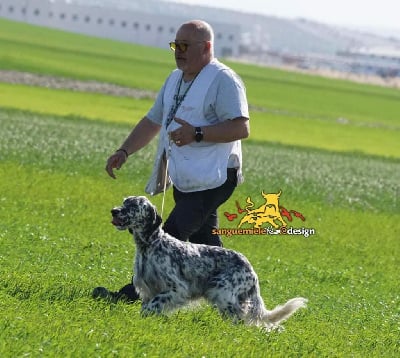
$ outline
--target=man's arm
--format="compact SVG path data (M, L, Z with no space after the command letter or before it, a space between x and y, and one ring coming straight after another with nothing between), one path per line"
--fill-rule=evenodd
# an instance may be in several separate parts
M244 117L239 117L231 120L227 120L218 124L214 125L207 126L201 127L203 132L203 140L205 141L219 143L225 143L247 138L250 133L249 119Z
M247 138L250 133L249 119L244 117L238 117L231 120L226 120L215 125L203 126L201 128L203 132L203 141L218 143L225 143ZM187 122L179 118L173 119L182 126L180 127L170 133L170 139L174 141L176 145L181 146L186 145L194 141L195 141L195 127L191 125Z
M148 144L158 133L160 129L159 125L153 122L147 117L143 117L141 121L135 126L129 135L123 143L120 148L127 151L128 155L132 154L136 152Z
M160 129L159 125L153 122L148 118L144 117L133 129L129 135L118 150L114 153L108 158L105 170L106 170L110 177L115 179L116 177L113 171L113 169L119 170L126 161L129 155L136 152L145 146L156 136Z

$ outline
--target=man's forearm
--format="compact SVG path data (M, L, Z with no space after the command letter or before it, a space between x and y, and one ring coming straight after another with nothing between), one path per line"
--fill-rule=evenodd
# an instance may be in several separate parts
M160 129L160 126L151 121L145 116L133 129L120 148L125 150L128 154L128 155L132 154L136 152L148 144L158 133Z

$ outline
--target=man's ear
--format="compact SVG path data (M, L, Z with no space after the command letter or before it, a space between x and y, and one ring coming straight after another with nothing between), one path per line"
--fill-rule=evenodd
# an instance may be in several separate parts
M205 44L205 49L208 51L206 52L210 52L212 47L211 41L206 41Z

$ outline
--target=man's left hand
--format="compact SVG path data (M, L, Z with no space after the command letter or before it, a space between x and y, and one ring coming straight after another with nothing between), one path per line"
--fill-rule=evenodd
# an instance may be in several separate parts
M178 147L189 144L195 140L195 132L194 127L184 120L176 117L174 119L176 123L180 124L181 126L173 131L169 132L169 137Z

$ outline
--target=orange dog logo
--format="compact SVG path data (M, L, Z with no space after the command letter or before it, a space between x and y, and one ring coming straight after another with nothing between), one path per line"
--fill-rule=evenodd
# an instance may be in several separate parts
M280 214L279 199L281 192L277 193L271 193L265 194L263 190L261 194L265 201L266 202L257 208L253 209L250 209L254 207L254 203L249 195L246 200L247 205L245 206L245 210L247 213L241 220L238 226L239 229L243 224L247 223L251 225L255 228L260 228L264 224L269 223L273 228L278 228L279 226L276 221L280 222L281 226L285 226L287 225Z

